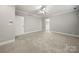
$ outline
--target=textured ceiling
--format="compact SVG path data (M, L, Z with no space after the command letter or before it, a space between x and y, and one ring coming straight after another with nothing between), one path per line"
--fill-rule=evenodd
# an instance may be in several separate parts
M26 12L35 10L40 8L42 6L40 5L17 5L16 8L17 9L21 10L26 11Z
M75 5L46 5L46 11L49 15L52 14L58 13L64 11L65 12L69 10L69 11L74 10L75 7L78 7ZM35 11L39 10L41 6L42 5L17 5L16 8L16 10L19 10L32 13L34 12L37 13Z

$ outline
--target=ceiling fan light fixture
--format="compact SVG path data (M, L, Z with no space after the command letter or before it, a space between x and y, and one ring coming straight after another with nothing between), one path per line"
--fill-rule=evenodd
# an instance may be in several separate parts
M44 11L47 9L45 8L41 9Z

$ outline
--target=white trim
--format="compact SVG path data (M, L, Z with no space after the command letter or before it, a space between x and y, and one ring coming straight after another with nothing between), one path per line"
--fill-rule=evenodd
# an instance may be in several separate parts
M53 31L49 31L52 32L57 33L65 35L74 37L78 37L79 39L79 35L71 34L61 32ZM34 31L30 32L26 32L22 34L16 36L24 35L25 34L29 34L35 32L39 32L37 31Z
M15 42L15 39L11 40L5 41L4 42L0 42L0 46L11 43Z
M23 34L17 35L15 36L20 36L21 35L28 34L41 31L42 30L38 30L38 31L26 32L23 33Z
M61 34L74 37L78 37L79 39L79 35L71 34L60 32L54 31L50 31L52 32Z

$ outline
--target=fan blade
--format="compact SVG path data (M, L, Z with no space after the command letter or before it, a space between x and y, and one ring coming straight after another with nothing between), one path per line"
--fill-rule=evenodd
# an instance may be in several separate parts
M40 10L44 10L42 9L46 8L46 5L42 5L40 9Z

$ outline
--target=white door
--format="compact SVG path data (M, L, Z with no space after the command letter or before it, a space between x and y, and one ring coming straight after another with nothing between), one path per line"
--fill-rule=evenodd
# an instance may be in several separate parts
M45 19L45 30L46 32L50 32L50 19Z
M20 35L24 33L24 17L22 16L16 16L15 19L15 29L16 27L15 33L16 35Z

